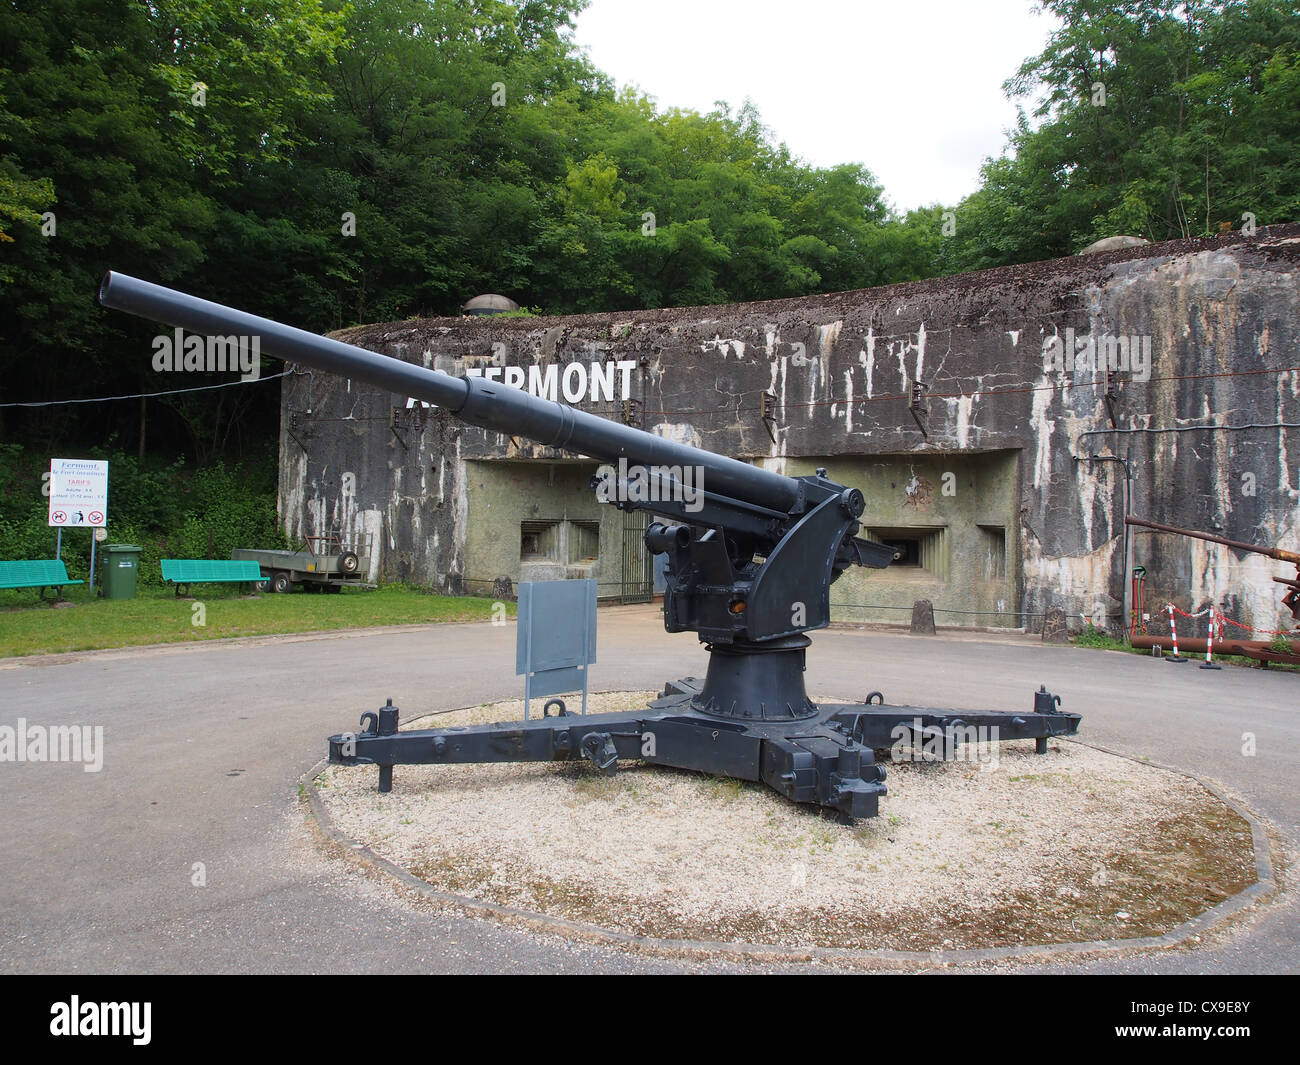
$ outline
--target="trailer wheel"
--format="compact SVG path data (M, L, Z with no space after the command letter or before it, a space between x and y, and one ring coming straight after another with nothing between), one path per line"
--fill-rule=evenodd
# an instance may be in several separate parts
M357 555L351 551L345 551L339 557L338 562L338 566L341 572L349 574L355 574L359 567L359 560Z
M292 582L288 573L284 571L274 571L270 578L270 590L275 593L289 593L292 589Z
M274 590L268 577L263 579L253 582L253 588L255 592L262 593L268 593Z

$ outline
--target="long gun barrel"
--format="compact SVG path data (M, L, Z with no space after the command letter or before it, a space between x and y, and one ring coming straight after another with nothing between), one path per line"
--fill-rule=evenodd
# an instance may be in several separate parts
M787 514L802 500L798 481L742 462L685 445L486 379L456 377L331 339L116 272L108 272L102 280L98 296L102 305L201 334L257 336L261 351L281 360L354 379L442 407L466 423L600 459L663 467L691 467L704 470L709 492Z
M648 433L485 378L458 378L112 271L101 281L101 304L198 333L236 338L258 338L259 350L284 361L343 376L438 406L466 423L618 464L621 474L608 465L591 482L601 500L686 523L689 528L652 523L645 534L648 548L669 555L664 622L669 631L695 630L705 642L772 641L830 624L829 586L849 565L887 566L894 549L856 537L865 502L860 491L830 481L822 474L793 478ZM659 491L632 490L652 478ZM689 480L693 489L691 499L679 491Z

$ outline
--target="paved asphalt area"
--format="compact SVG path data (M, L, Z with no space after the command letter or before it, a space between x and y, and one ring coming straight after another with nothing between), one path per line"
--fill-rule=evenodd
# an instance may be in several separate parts
M432 710L518 697L522 686L514 674L514 627L483 624L427 626L0 660L0 724L103 724L106 748L102 772L88 773L78 764L0 763L0 972L555 972L763 971L771 966L664 959L430 911L319 849L297 798L297 778L324 756L326 735L355 727L360 713L392 697L407 719ZM1271 822L1288 853L1300 837L1300 675L1236 667L1213 672L1116 653L1044 646L1031 639L970 634L917 637L889 632L838 630L815 633L807 670L809 691L851 700L879 688L892 703L1028 711L1039 683L1062 696L1062 707L1085 715L1081 737L1127 753L1184 768L1222 786ZM1185 972L1300 972L1300 910L1288 893L1198 949L1079 962L999 966L1026 971ZM707 655L689 634L666 635L654 607L621 607L601 610L593 690L657 688L667 679L704 672ZM1256 734L1257 754L1242 756L1243 731ZM206 887L191 885L196 861L204 863Z

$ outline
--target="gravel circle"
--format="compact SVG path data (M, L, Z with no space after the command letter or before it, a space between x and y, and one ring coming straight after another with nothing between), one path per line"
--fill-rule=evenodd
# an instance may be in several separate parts
M759 944L909 950L944 950L1121 939L1163 934L1255 882L1250 824L1193 779L1072 742L1052 740L1047 755L1035 755L1033 741L969 746L960 761L891 763L880 817L845 824L835 815L790 803L764 785L627 762L610 778L582 762L396 767L394 791L378 795L374 768L328 767L315 780L319 796L338 829L442 891L643 936ZM402 726L427 728L521 719L522 700L439 714ZM591 713L641 708L656 692L591 695Z

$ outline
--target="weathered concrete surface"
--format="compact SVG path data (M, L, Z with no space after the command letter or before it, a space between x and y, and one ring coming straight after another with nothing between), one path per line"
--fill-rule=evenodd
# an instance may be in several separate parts
M417 320L346 330L339 338L453 373L495 365L540 370L635 359L629 378L638 423L654 432L793 474L822 464L864 474L877 466L890 490L868 484L866 526L911 502L908 530L947 529L940 563L897 588L881 588L876 605L904 610L923 590L945 623L1030 624L1054 606L1065 610L1074 624L1103 610L1117 626L1122 612L1124 477L1119 463L1078 461L1089 456L1130 457L1134 476L1129 510L1167 522L1300 549L1300 457L1294 428L1121 433L1116 431L1300 422L1299 291L1300 224L1200 240L1171 242L877 289L737 306L654 310L550 319ZM516 439L460 425L440 411L403 411L395 431L389 420L405 399L319 375L285 379L280 509L288 532L315 532L328 522L379 534L378 575L452 590L486 588L503 573L475 571L479 565L506 565L473 549L474 531L490 515L472 510L469 480L475 463L565 457ZM1271 630L1283 621L1271 576L1284 569L1257 556L1238 557L1228 549L1145 533L1134 538L1135 562L1147 566L1149 595L1195 609L1210 600L1241 623ZM1116 370L1048 365L1067 337L1092 339L1119 357L1121 337L1151 363ZM494 495L490 519L511 542L538 495L530 489ZM911 384L919 379L929 387L928 438L921 435L907 409ZM998 486L971 488L970 464L981 457L1007 464ZM974 529L1006 540L1000 577ZM621 532L602 525L602 560L618 560ZM760 393L774 394L774 441L760 418ZM578 404L610 418L623 414L618 398ZM897 490L920 479L931 485L924 505ZM944 616L944 608L985 613Z

